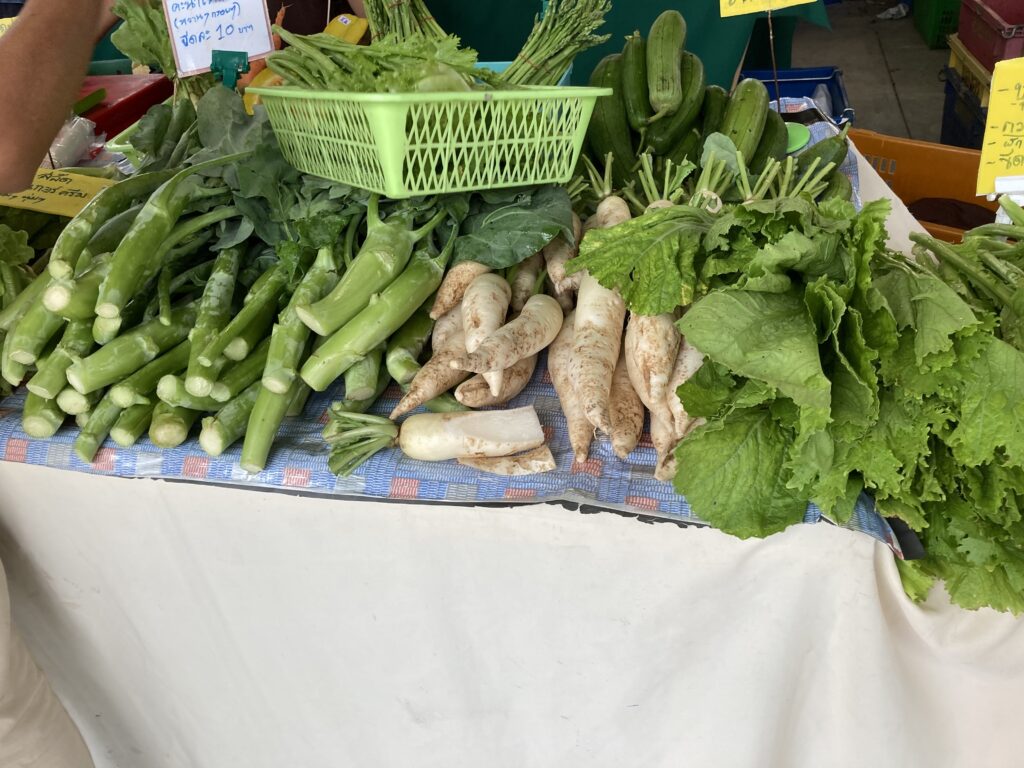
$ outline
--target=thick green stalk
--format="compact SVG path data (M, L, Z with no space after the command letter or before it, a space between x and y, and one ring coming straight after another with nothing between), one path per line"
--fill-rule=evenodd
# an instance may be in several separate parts
M330 291L338 282L339 276L332 246L320 249L314 262L295 290L287 306L281 313L277 322L273 327L266 367L262 378L264 386L273 392L280 394L288 392L296 378L307 347L310 330L297 313L297 307L313 303Z
M135 199L147 196L174 176L174 171L165 171L149 174L137 175L105 189L86 205L83 209L65 228L54 246L48 268L51 275L58 278L67 278L72 276L80 255L103 224L116 215L128 209Z
M158 275L162 268L169 266L174 270L176 259L194 252L209 238L208 230L215 224L238 215L237 208L224 207L186 219L175 226L157 246L156 251L143 259L137 252L129 251L119 259L120 245L111 258L111 266L106 279L101 284L95 311L98 316L114 318L118 316L143 286ZM121 242L128 242L130 234Z
M147 267L155 273L162 265L162 260L154 258L154 254L165 253L172 246L164 246L190 199L202 195L202 181L193 174L206 169L235 162L249 153L226 156L192 166L180 171L160 186L151 196L114 252L110 271L100 290L96 307L97 316L116 318L145 281ZM203 226L211 226L212 220ZM195 219L205 219L203 215Z
M171 321L172 300L171 295L171 283L173 275L172 271L166 266L160 272L157 285L158 315L159 321L165 325L169 325Z
M22 430L31 437L39 439L45 439L53 436L62 425L65 419L65 414L59 407L54 399L46 399L30 392L25 399L22 416Z
M0 331L9 331L20 319L28 309L38 303L52 278L47 272L43 272L34 279L29 286L19 293L0 313Z
M266 281L257 281L261 284L255 290L250 292L250 296L228 324L210 340L205 349L200 352L199 361L205 365L212 365L214 361L223 356L228 345L251 323L261 318L268 308L276 308L279 297L286 287L288 278L286 268L282 265L278 265L273 268L271 276Z
M371 198L371 206L367 213L368 227L367 236L358 254L337 285L327 296L313 304L297 306L297 310L303 322L321 336L331 335L366 308L373 296L383 290L395 280L408 264L416 242L430 234L447 214L440 212L426 225L418 230L412 230L410 214L398 214L384 223L377 216L375 198Z
M372 395L362 400L352 400L347 398L332 404L331 409L336 412L351 413L364 413L370 409L383 393L392 380L386 369L381 367L379 377Z
M86 393L115 383L135 372L167 350L185 340L195 318L196 307L194 303L174 310L172 325L166 326L156 320L150 321L115 339L89 356L69 367L67 371L68 380L79 392Z
M91 412L85 412L87 413L76 415L74 418L75 423L78 428L81 429L87 424L89 419L91 416Z
M65 413L72 416L91 411L99 400L103 393L100 389L85 396L71 387L66 387L56 396L56 402L59 408Z
M214 457L220 456L224 451L244 435L259 393L262 389L262 384L257 380L228 402L213 416L204 418L202 422L202 430L199 437L200 445L206 453Z
M113 252L130 229L145 203L139 203L115 215L102 224L89 241L86 249L76 266L77 275L85 265L81 261L88 254L94 257L100 254Z
M115 403L124 408L149 402L160 381L164 376L178 374L185 370L188 363L191 345L186 339L164 354L151 361L134 373L112 387L110 391L111 397Z
M1013 224L1024 229L1024 209L1007 195L1002 195L999 200L1000 205Z
M122 324L122 320L120 317L116 318L109 318L95 317L93 323L93 338L97 345L106 345L118 337Z
M433 331L434 322L430 317L426 302L388 341L386 359L387 372L399 385L403 386L409 383L421 366L418 361Z
M291 404L301 387L305 386L303 382L297 379L289 392L282 394L274 393L261 384L254 403L247 426L240 461L241 468L249 473L258 473L265 468L273 442Z
M74 450L77 456L85 463L91 463L103 442L116 422L121 413L122 409L111 401L109 393L103 397L89 414L88 419L74 442Z
M42 302L38 302L29 308L11 331L8 339L10 357L16 362L26 365L32 365L37 361L47 344L64 326L66 322L64 318L46 309Z
M211 338L227 324L230 318L234 291L243 250L241 246L224 249L218 254L201 298L195 326L189 336L192 343L192 351L184 384L188 392L197 397L209 396L220 373L217 359L211 365L203 365L199 359L199 354L206 346Z
M235 396L243 389L249 386L252 382L260 380L265 369L270 347L270 337L262 339L259 343L245 359L237 362L226 369L221 378L215 385L210 396L214 400L222 404Z
M322 391L359 359L365 356L402 326L440 285L452 247L453 241L438 256L431 258L421 251L411 262L404 272L369 305L313 352L301 370L302 377L315 391Z
M66 370L76 359L86 357L94 346L91 325L88 321L73 321L68 324L60 341L52 354L39 364L37 371L27 384L29 391L43 398L54 399L67 385Z
M171 406L159 401L154 408L149 429L149 437L152 443L161 449L170 449L175 448L182 444L188 437L189 432L199 416L199 412L191 409Z
M349 368L344 374L345 390L345 399L356 401L366 400L372 396L380 379L381 361L384 345L380 345Z
M239 361L247 358L251 352L255 348L265 339L269 340L270 333L276 313L275 305L268 304L257 317L252 320L226 347L223 354L229 360Z
M25 364L16 361L9 355L10 347L10 335L3 337L3 343L2 354L0 354L0 376L12 386L19 386L24 379L28 368Z
M127 447L134 445L141 436L146 433L150 426L153 413L156 403L154 402L146 404L137 404L124 409L111 429L110 434L111 439L120 446Z
M46 288L42 300L46 308L70 320L91 320L95 314L95 305L100 286L110 268L110 256L105 254L94 259L91 267L77 279L53 279Z
M910 237L913 242L920 245L936 254L940 260L945 262L962 274L976 288L987 294L1002 306L1011 306L1013 295L1009 288L984 273L979 266L966 259L952 247L923 234L911 233Z

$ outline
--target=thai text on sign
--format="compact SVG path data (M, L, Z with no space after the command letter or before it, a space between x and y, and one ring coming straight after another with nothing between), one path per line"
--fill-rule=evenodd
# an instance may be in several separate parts
M36 174L31 186L20 192L0 196L0 205L38 211L59 216L74 217L101 191L114 183L112 180L71 173L60 170L41 169Z
M162 0L179 77L210 71L213 50L244 52L250 60L263 58L273 50L269 16L265 0Z
M996 63L991 85L988 113L977 186L977 194L983 195L1006 191L1024 191L1024 58L1017 58Z

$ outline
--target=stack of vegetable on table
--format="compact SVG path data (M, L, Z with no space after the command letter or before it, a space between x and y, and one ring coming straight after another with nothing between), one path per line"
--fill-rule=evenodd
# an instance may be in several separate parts
M300 413L307 394L343 383L324 432L332 471L347 475L378 452L397 447L415 460L458 460L483 471L514 474L551 470L556 465L533 407L503 408L546 370L562 403L575 460L585 461L595 439L607 440L621 458L636 450L648 422L660 479L671 480L699 518L738 536L765 536L802 520L809 501L843 524L866 493L884 516L902 519L926 543L927 558L900 563L908 593L920 598L937 577L964 607L1024 611L1024 537L1018 500L1024 491L1024 398L1020 390L1024 213L1004 200L1014 224L984 226L953 247L922 237L910 258L887 249L886 203L854 207L850 182L839 170L849 149L843 132L794 157L786 155L786 126L760 81L744 80L730 93L705 83L701 61L685 48L686 23L681 14L666 10L644 37L638 32L595 70L591 84L613 89L594 109L585 150L570 184L393 199L299 172L284 160L263 109L249 116L238 94L205 81L180 88L176 103L152 109L131 136L137 171L100 194L73 221L40 229L0 222L4 380L29 387L22 425L29 435L47 437L73 415L81 428L74 449L89 462L108 436L125 446L147 433L157 447L178 446L198 424L200 446L214 456L242 440L241 467L261 471L286 415ZM475 54L438 28L421 0L406 4L367 3L374 44L360 47L325 34L302 36L275 29L287 46L267 61L280 84L315 90L480 92L557 83L575 54L596 43L606 1L553 1L516 62L501 75L479 68ZM131 10L121 36L170 54L152 34L163 22L155 4ZM403 394L391 413L380 413L383 393L397 385Z

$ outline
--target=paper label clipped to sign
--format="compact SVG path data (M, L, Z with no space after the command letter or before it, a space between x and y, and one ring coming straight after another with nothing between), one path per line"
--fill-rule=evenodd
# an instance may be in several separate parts
M775 11L795 6L811 3L815 0L720 0L720 17L726 17L770 11Z
M28 189L14 194L0 195L0 205L37 211L60 216L75 217L100 191L113 184L113 180L65 172L60 170L41 169L36 173L33 183Z
M1024 191L1024 57L997 62L991 84L988 114L977 185L977 195L984 195L1007 191Z
M162 0L176 65L179 76L188 76L210 71L213 50L244 52L250 61L264 57L274 49L266 0Z

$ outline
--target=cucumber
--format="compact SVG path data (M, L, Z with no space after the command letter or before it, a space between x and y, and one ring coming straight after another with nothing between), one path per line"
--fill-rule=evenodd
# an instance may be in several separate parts
M609 152L614 156L613 171L613 182L618 187L623 186L631 177L637 161L622 95L621 79L623 58L621 54L610 54L599 62L590 79L590 86L615 89L613 95L597 98L587 135L592 154L597 161L598 167L602 167Z
M729 99L727 92L721 87L717 85L710 85L706 88L701 111L702 116L701 133L705 137L720 130Z
M769 159L785 161L789 139L787 127L779 112L769 109L761 139L753 156L747 163L749 169L755 173L760 174L763 170Z
M821 195L819 200L840 199L847 201L851 201L853 194L852 184L848 177L837 168L830 174L828 185Z
M685 137L686 133L696 122L703 102L706 82L703 64L699 58L692 53L684 51L681 58L680 71L684 96L679 108L674 115L650 124L645 135L646 144L655 154L663 155L669 152Z
M649 31L646 49L647 77L650 105L655 113L651 120L656 121L676 113L685 98L686 82L681 78L680 65L685 44L687 28L685 20L677 10L666 10L656 18Z
M629 124L633 130L639 132L645 128L652 114L649 98L648 89L646 50L646 42L638 31L627 37L622 54L622 95Z
M701 158L701 149L703 142L703 135L695 128L691 128L684 137L665 157L678 164L688 159L699 167Z
M849 127L848 123L841 133L817 143L806 150L797 157L797 169L802 175L809 169L814 159L821 159L817 169L821 170L827 163L834 163L837 168L845 161L848 151L848 143L846 137Z
M738 84L727 106L720 132L730 139L745 158L752 157L761 138L767 117L769 100L767 90L762 82L748 77Z

